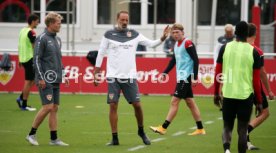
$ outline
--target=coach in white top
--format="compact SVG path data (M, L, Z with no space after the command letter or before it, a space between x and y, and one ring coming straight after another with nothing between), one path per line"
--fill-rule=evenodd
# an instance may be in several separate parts
M144 36L136 31L132 29L127 28L129 19L129 15L127 11L121 11L117 13L117 26L113 29L106 32L103 37L101 42L95 67L95 84L97 87L99 78L98 77L104 56L107 54L107 73L106 75L108 83L108 89L107 102L110 106L109 118L112 132L112 141L107 145L119 145L118 133L117 128L118 116L117 111L120 94L121 90L122 91L126 99L134 108L138 126L138 134L142 139L144 144L149 145L152 144L144 132L143 125L143 113L140 101L140 97L136 80L136 49L138 44L143 45L150 47L155 47L161 44L165 40L168 35L169 31L168 25L164 30L163 35L160 39L152 41L148 39Z

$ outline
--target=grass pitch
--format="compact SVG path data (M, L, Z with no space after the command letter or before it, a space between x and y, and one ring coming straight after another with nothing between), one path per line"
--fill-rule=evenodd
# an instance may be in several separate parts
M112 147L105 146L105 144L111 140L111 135L108 117L109 108L106 102L106 96L88 95L61 95L61 103L58 116L59 124L58 137L71 146L67 147L48 146L50 135L48 128L48 119L45 120L37 132L37 139L41 146L32 146L28 144L25 138L29 131L36 112L27 112L19 110L15 101L17 94L0 94L0 153L97 153L115 153L132 152L155 153L223 153L221 137L222 129L221 113L213 104L212 97L196 97L195 99L200 109L202 118L207 134L203 136L188 136L187 133L192 132L195 125L189 110L183 101L180 105L179 111L175 119L168 129L166 135L161 135L151 132L148 127L152 125L156 126L162 124L168 112L171 96L142 96L141 100L143 105L145 130L147 134L153 142L151 146L144 146L141 139L137 136L137 126L132 106L128 104L121 95L119 107L119 124L118 122L120 146ZM271 113L269 119L263 124L252 132L251 139L252 143L262 149L258 151L249 151L247 152L272 153L276 152L276 122L276 102L269 102ZM29 100L29 104L37 108L41 107L39 96L36 94L31 94ZM237 152L237 133L235 128L233 132L233 136L231 148L231 152Z

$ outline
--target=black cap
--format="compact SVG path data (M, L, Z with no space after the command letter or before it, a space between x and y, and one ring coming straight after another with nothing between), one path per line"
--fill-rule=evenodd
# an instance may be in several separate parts
M235 30L235 34L237 38L243 39L247 38L248 34L248 26L247 22L243 21L240 21L236 26Z

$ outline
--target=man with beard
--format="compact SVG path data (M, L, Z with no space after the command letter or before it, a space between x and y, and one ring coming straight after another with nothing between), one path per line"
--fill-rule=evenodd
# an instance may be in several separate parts
M169 27L167 26L164 30L163 35L160 39L152 41L148 39L144 36L136 31L128 28L129 18L129 13L126 11L120 11L117 15L117 27L111 30L107 31L102 39L99 50L95 68L95 84L97 87L99 78L99 74L103 59L104 55L107 54L107 74L106 74L108 85L107 103L109 104L110 108L109 117L112 134L112 141L107 145L119 145L118 132L117 128L118 116L117 112L120 93L122 91L128 103L132 105L134 109L137 122L138 126L138 134L142 139L144 144L150 145L151 143L144 131L143 117L143 113L142 108L140 101L140 97L136 80L137 76L136 75L136 49L138 45L143 45L149 47L155 47L161 44L161 42L165 40L169 32Z

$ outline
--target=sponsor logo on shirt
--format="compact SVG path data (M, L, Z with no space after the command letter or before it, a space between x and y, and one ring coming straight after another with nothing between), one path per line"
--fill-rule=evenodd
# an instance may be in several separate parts
M132 47L134 46L130 44L122 44L118 46L125 49L133 48Z
M127 37L131 37L132 35L133 34L129 31L128 33L127 31Z

